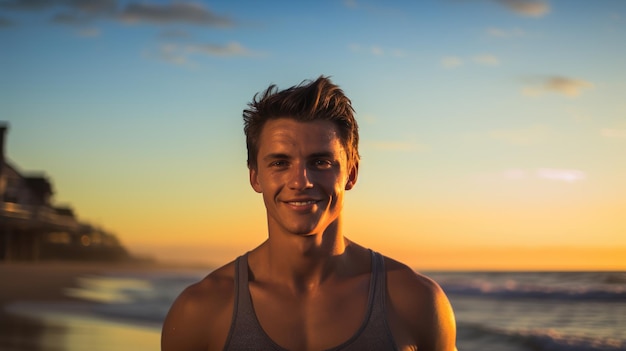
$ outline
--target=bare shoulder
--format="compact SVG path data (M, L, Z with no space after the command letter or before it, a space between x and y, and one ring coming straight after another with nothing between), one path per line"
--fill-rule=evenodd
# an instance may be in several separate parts
M418 273L406 265L391 258L385 257L385 264L387 275L387 288L391 311L396 321L396 328L402 329L401 333L408 336L419 350L427 351L432 350L442 351L455 350L456 326L452 308L446 295L438 283L426 276Z
M162 351L175 350L196 350L221 349L225 343L229 330L234 304L234 261L212 272L200 281L187 287L177 298L172 305L164 322L162 331L161 346Z

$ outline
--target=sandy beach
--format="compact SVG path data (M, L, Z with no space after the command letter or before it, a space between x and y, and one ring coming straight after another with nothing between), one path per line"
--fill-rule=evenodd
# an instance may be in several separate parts
M116 350L157 350L159 346L159 334L155 328L145 329L121 323L103 321L96 318L89 318L89 308L95 304L71 297L66 294L68 288L77 288L78 278L103 274L160 270L164 267L151 265L93 263L73 262L43 262L39 263L0 263L0 281L2 282L0 290L0 351L31 351ZM77 318L75 314L65 312L71 310L79 310L81 318ZM15 313L15 306L20 310L28 313Z

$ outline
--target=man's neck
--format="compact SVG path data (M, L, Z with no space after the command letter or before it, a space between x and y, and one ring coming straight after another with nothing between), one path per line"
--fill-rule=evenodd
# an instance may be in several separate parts
M289 233L273 232L268 239L260 248L262 257L260 263L264 266L264 270L272 280L286 284L295 292L305 293L314 290L329 278L343 270L343 264L346 257L346 249L349 244L348 240L344 238L337 225L328 229L323 233L307 235L297 235Z

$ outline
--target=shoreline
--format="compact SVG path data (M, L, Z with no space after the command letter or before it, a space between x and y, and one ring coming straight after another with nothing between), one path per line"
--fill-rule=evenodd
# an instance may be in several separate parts
M99 275L125 273L138 273L172 271L170 272L183 271L191 269L206 270L207 275L213 268L201 266L172 264L157 262L95 262L73 261L40 261L38 262L0 262L0 280L3 286L0 290L0 306L13 301L58 301L82 301L64 294L65 289L77 287L78 278L88 275Z
M79 279L86 276L134 273L142 273L184 270L185 267L158 263L114 262L41 261L39 262L10 262L0 263L0 281L2 285L0 292L0 349L8 351L22 351L27 350L42 351L107 350L153 350L159 348L160 333L135 325L118 323L101 319L88 311L98 303L67 295L67 289L79 288ZM66 313L64 306L75 306L86 313L78 314ZM19 311L24 305L28 306L26 313L14 311L15 306Z

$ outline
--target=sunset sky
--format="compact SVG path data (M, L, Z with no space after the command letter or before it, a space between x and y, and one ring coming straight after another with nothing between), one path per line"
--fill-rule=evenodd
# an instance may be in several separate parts
M225 263L267 238L262 198L249 187L241 113L253 96L273 82L283 88L326 74L351 98L360 123L362 159L358 184L345 198L345 235L353 240L422 269L626 269L626 1L455 0L403 1L246 1L0 0L0 119L9 123L5 154L20 171L44 171L55 188L55 204L72 206L79 218L114 232L133 253L184 262Z

